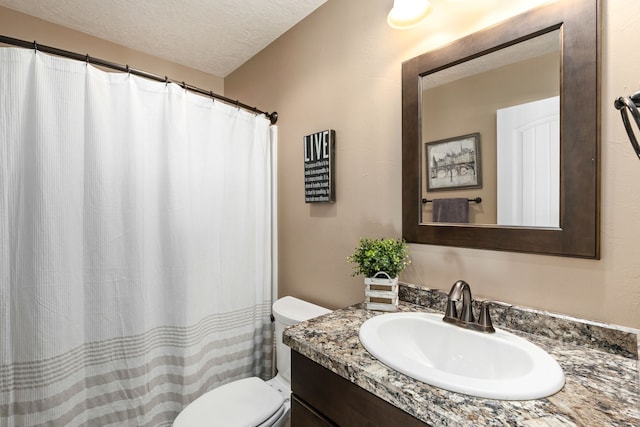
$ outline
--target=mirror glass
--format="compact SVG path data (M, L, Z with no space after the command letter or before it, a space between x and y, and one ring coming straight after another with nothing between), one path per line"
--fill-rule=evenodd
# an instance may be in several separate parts
M437 222L442 219L464 223L540 227L559 227L560 146L559 112L560 104L560 31L555 30L438 71L420 77L422 150L421 185L423 199L421 223ZM434 210L434 204L442 206L441 199L462 198L481 201L469 203L464 217L443 218L439 209Z
M405 61L402 66L402 235L407 242L599 259L600 232L600 57L602 16L600 0L558 0L526 12L501 23Z

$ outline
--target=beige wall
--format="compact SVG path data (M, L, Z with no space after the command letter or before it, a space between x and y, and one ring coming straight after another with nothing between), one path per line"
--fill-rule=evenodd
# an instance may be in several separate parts
M36 41L41 44L91 56L120 64L161 76L166 76L177 81L183 81L194 86L222 95L224 94L224 79L134 50L97 38L44 21L0 6L0 35L30 41Z
M385 23L391 0L331 0L224 80L226 95L279 111L279 157L280 295L291 294L334 308L363 300L362 277L350 278L351 268L345 260L362 236L401 236L401 62L443 43L442 34L453 37L467 33L470 27L440 29L434 22L406 31L391 30ZM640 165L627 140L617 111L612 106L613 98L640 90L640 56L636 55L636 29L640 24L640 3L636 0L603 1L604 24L602 82L602 260L590 260L410 244L413 263L401 276L404 281L447 290L457 278L469 281L476 295L586 318L640 328L640 169ZM304 203L302 136L327 128L336 129L337 201L334 205Z

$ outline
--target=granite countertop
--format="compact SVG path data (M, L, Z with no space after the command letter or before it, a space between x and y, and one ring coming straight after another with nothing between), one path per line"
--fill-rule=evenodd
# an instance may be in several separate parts
M477 398L449 391L417 381L394 370L379 362L364 349L358 338L359 327L366 320L383 312L366 310L361 303L287 328L284 335L284 343L310 359L408 413L433 426L631 426L640 427L640 368L638 360L638 330L571 318L519 307L497 306L492 312L494 325L523 337L544 349L556 359L564 370L566 382L563 390L547 398L524 401L506 401ZM447 295L440 291L403 284L400 289L401 300L398 311L441 311Z

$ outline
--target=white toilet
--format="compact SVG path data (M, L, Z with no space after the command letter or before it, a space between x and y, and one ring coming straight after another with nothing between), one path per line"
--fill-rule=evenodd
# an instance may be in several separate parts
M330 312L330 310L290 296L286 296L276 301L273 305L272 311L275 319L276 354L278 374L267 383L256 376L228 383L204 394L183 409L173 423L173 427L282 427L288 421L290 408L290 348L282 343L283 332L286 327Z

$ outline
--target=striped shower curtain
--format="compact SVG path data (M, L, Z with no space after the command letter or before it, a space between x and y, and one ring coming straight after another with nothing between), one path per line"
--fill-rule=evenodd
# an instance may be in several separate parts
M205 391L235 379L254 375L266 378L271 373L272 234L273 155L276 131L266 118L188 92L173 84L153 82L127 74L107 73L84 63L17 48L1 48L0 53L0 426L169 426L180 410Z

